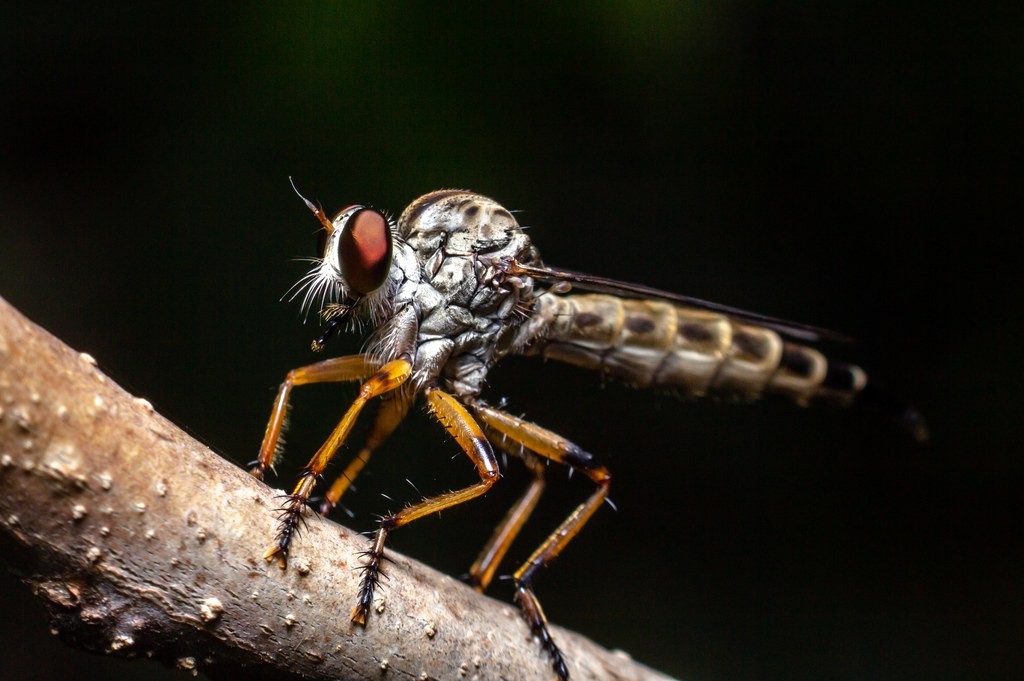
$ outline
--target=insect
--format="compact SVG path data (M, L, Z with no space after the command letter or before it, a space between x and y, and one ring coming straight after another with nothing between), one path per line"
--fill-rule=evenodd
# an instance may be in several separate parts
M724 395L754 398L770 392L800 403L851 403L867 385L866 373L854 365L831 362L808 342L843 339L835 333L641 286L544 266L538 251L510 212L488 197L464 190L440 190L417 198L394 223L373 208L356 205L343 209L332 221L312 202L303 199L321 224L319 255L312 270L296 284L293 297L302 296L303 309L320 306L326 329L312 345L318 351L343 325L366 324L372 329L363 354L331 358L290 371L280 386L253 472L259 478L275 463L291 390L303 384L338 381L362 382L355 401L304 469L282 508L276 538L264 557L283 568L315 485L369 400L382 399L362 448L327 491L320 510L328 513L377 449L399 425L415 401L423 397L430 412L453 437L475 466L479 481L464 488L423 499L381 519L365 556L351 622L365 626L378 582L388 534L417 519L481 496L500 479L495 447L521 458L533 475L531 483L494 532L468 573L477 590L485 591L510 546L537 503L544 486L544 459L567 466L592 480L595 489L513 574L516 604L548 655L559 680L569 679L568 665L551 634L532 584L537 573L559 555L607 499L611 472L593 455L562 436L487 403L481 395L489 369L509 353L539 356L596 370L638 387L668 387L691 396Z

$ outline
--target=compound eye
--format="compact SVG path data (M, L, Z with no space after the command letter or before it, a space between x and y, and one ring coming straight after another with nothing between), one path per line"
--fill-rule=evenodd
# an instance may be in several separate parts
M380 212L367 208L361 208L351 215L345 223L340 239L338 252L342 273L349 286L357 293L365 295L379 288L386 281L390 268L393 249L391 231L387 220Z

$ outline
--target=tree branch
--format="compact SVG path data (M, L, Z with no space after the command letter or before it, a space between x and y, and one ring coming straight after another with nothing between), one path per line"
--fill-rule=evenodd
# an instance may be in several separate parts
M286 572L259 559L275 532L275 492L210 451L101 374L89 356L78 353L30 322L0 298L0 551L48 606L55 628L67 641L92 650L123 655L144 655L215 676L245 669L248 678L366 679L544 679L552 676L548 661L513 607L480 595L457 581L392 551L388 580L364 629L350 624L347 616L357 588L359 556L366 539L339 525L312 515ZM566 654L573 679L666 679L622 654L607 651L579 635L555 627L553 632Z

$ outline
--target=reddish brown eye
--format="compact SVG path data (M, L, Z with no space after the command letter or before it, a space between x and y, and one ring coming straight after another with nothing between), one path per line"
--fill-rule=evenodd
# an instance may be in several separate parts
M346 222L339 242L339 252L341 269L347 283L356 293L367 294L379 288L386 280L390 268L393 247L390 229L387 221L381 213L369 208L362 208L354 213Z

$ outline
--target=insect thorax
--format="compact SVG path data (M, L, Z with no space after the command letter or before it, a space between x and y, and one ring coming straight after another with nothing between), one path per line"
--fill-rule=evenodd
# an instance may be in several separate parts
M538 252L510 212L489 198L463 190L442 190L418 198L400 215L394 267L401 272L403 280L396 291L392 314L379 331L377 344L382 356L401 354L400 346L408 343L414 360L415 385L418 389L439 379L455 395L472 396L478 395L490 366L516 348L516 334L533 298L533 281L528 278L503 278L494 265L503 258L513 258L524 263L540 263Z

